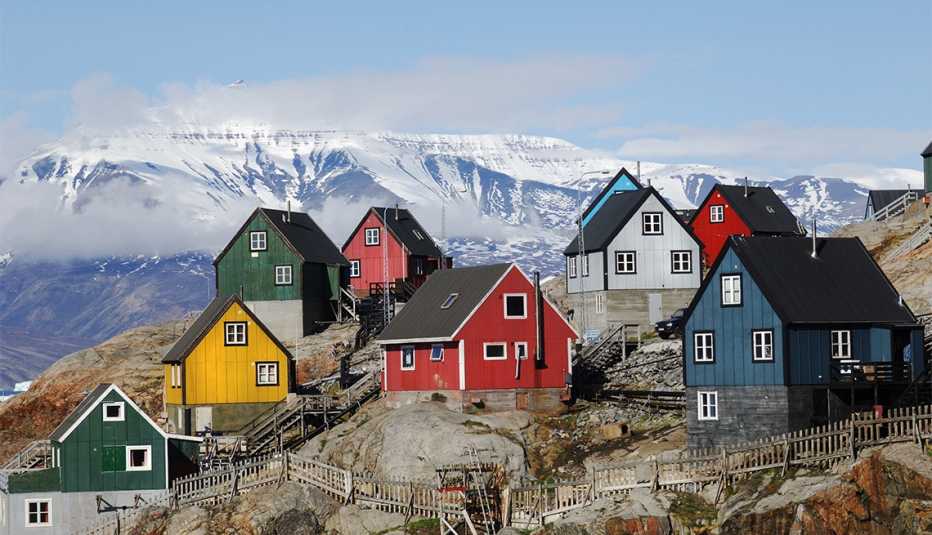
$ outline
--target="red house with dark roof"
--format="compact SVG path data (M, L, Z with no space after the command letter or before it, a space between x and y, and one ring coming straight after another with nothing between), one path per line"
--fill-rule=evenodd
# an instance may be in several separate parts
M498 410L522 409L551 410L562 408L561 400L568 399L571 382L573 345L579 335L553 305L537 291L537 286L514 264L496 264L439 271L431 276L378 337L384 360L383 389L390 405L422 400L444 400L451 408L460 409L475 406Z
M387 282L391 285L405 286L413 290L421 285L431 273L441 267L443 253L428 233L407 209L397 208L371 207L343 245L342 252L350 264L350 284L357 294L368 295L375 285ZM451 266L451 260L447 257L447 266ZM386 279L386 266L389 274Z
M796 217L770 187L759 187L716 184L693 215L689 223L694 233L702 242L704 264L709 267L716 259L730 236L800 236L805 234Z

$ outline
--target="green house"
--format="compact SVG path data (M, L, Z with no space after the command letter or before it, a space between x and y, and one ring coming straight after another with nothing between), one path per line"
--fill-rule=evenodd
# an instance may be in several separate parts
M0 534L22 533L27 527L29 533L50 534L68 533L99 521L101 515L126 507L134 507L165 497L173 479L196 472L200 438L166 433L115 384L100 384L60 423L49 437L50 453L48 461L38 468L15 470L0 481Z
M219 296L238 295L278 338L284 340L303 336L318 331L323 324L337 320L340 316L340 288L348 283L348 263L338 248L318 225L305 213L257 208L249 217L233 238L214 260L217 292Z

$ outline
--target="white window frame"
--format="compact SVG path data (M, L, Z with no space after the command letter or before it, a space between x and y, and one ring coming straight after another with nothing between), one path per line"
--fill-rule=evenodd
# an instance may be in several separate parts
M267 240L267 231L251 231L249 235L250 252L266 251L268 247Z
M569 278L577 278L578 273L577 272L577 266L578 268L577 262L578 256L573 256L567 258L568 264L568 268L567 266L568 274Z
M357 278L361 276L361 260L350 260L350 278Z
M718 391L697 391L697 416L699 421L715 421L719 420L718 401Z
M292 265L275 265L275 286L285 286L293 284L293 280Z
M833 359L848 359L852 358L852 339L851 330L831 330L831 355Z
M25 517L24 520L25 527L49 527L53 525L52 520L52 500L47 498L41 499L28 499L24 500ZM30 522L30 504L46 504L47 523L39 521L35 522ZM41 510L37 507L36 516L37 519L41 518Z
M738 306L742 305L742 274L729 274L727 275L722 275L720 279L721 287L721 306Z
M402 345L400 351L400 369L403 371L408 371L415 370L416 366L416 349L414 345ZM410 366L405 366L405 352L410 349L411 355L411 362Z
M694 335L694 362L699 363L713 363L715 360L715 347L714 332L696 332Z
M256 386L277 386L279 383L279 369L278 362L256 362ZM263 380L263 369L266 369L265 374L265 380ZM268 371L269 370L274 370L274 375ZM274 376L274 382L269 381Z
M590 272L590 267L589 256L590 255L586 254L581 255L582 261L581 263L582 267L582 277L588 277Z
M773 330L768 329L752 330L752 360L756 362L770 362L774 360ZM757 356L759 347L761 356Z
M443 343L436 343L431 345L430 361L435 362L442 362L444 357L445 349ZM435 358L435 350L439 348L440 352L439 353L439 357Z
M675 274L688 274L693 272L692 263L692 251L684 250L686 251L671 251L671 272ZM676 268L679 262L680 267Z
M170 364L171 386L174 388L178 388L182 386L182 381L181 364Z
M247 330L248 332L248 327L247 322L228 322L224 324L225 344L227 346L246 346L248 341ZM241 325L243 328L241 333L236 329ZM241 340L240 339L240 334L242 335Z
M637 274L637 258L636 251L615 251L615 270L616 274Z
M503 314L505 319L525 319L528 317L527 300L527 293L505 293L503 296ZM508 315L508 297L520 297L522 300L523 314L519 315Z
M595 312L601 314L605 312L605 294L600 292L596 293L596 297Z
M102 404L102 420L105 422L120 422L125 420L125 406L124 402L107 402ZM119 407L119 415L114 417L107 417L107 411L108 407Z
M514 352L516 359L523 360L528 360L528 342L518 341L520 342L514 342ZM519 347L523 347L524 351L524 357L519 357L520 353L518 349Z
M152 471L152 449L151 445L127 445L125 448L125 471ZM136 467L131 466L131 452L141 450L146 451L146 464L142 466Z
M642 235L663 235L663 212L642 212Z
M725 204L715 204L710 206L710 223L722 223L724 220L724 212Z
M507 347L508 349L508 344L505 342L484 342L483 345L483 360L507 360L508 356ZM503 350L503 357L489 357L487 352L489 346L501 346Z
M365 246L375 246L380 244L380 228L376 227L371 227L364 230L365 242Z

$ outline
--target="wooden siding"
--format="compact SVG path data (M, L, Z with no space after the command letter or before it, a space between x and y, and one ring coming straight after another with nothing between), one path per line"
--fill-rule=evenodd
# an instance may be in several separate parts
M444 347L444 353L442 361L430 361L432 343L411 344L415 346L415 370L401 370L401 345L386 346L387 365L385 378L388 386L383 385L383 389L390 391L419 391L442 390L459 390L459 355L458 342L445 342Z
M388 231L379 218L369 209L363 222L342 250L343 254L349 262L356 260L360 261L360 277L350 277L350 284L355 291L368 294L370 283L385 281L383 260L386 244L382 240L387 240L389 263L389 281L391 282L398 278L408 278L408 256L407 251L395 237ZM380 232L380 240L379 245L365 246L365 232L366 228L378 228ZM392 210L388 210L390 218Z
M61 444L54 444L56 450L60 450L62 492L71 492L167 489L166 450L166 439L117 392L110 392ZM103 452L105 447L124 447L130 445L151 445L151 471L103 471ZM103 406L104 402L124 402L124 420L116 422L103 422Z
M577 293L604 290L605 280L604 275L605 271L605 258L603 252L597 251L588 253L589 263L589 272L588 276L583 276L582 261L582 257L576 257L578 262L577 271L577 277L573 278L569 278L569 273L567 269L566 273L567 287L567 293ZM573 257L565 257L571 260Z
M651 195L618 233L607 248L607 290L641 289L698 288L701 283L700 246L679 222L675 213L669 212L655 196ZM616 274L615 263L615 251L636 251L636 274ZM662 223L663 235L642 235L642 216L644 212L662 212ZM692 272L687 274L672 274L672 251L691 251Z
M290 369L288 357L256 323L252 321L243 309L234 302L214 325L184 361L184 381L185 401L186 405L208 405L230 403L250 403L277 402L287 397ZM224 322L247 322L247 346L224 346ZM279 382L278 386L256 386L256 362L278 362ZM165 364L166 380L170 377L169 365Z
M216 266L218 295L239 294L244 301L282 300L294 300L302 298L302 260L286 243L278 231L262 214L257 212L241 234L235 238L234 243ZM253 231L265 231L267 236L267 250L254 252L250 251L249 234ZM292 265L292 285L275 285L275 265Z
M784 369L785 361L783 327L782 322L734 252L729 250L715 272L710 274L711 279L686 325L684 341L686 386L731 385L785 385ZM724 273L742 273L742 305L734 307L721 307L721 291L720 276ZM774 357L772 362L753 362L752 357L752 330L773 329L773 349ZM698 331L714 331L714 363L694 363L694 334Z
M851 330L851 359L863 362L891 362L903 356L893 356L892 329L885 327L856 327L840 325L828 326L790 327L788 338L791 357L790 378L792 384L811 385L826 384L830 381L831 351L831 330ZM922 329L915 329L910 334L911 350L918 348L918 354L912 352L913 373L921 373L924 369L924 359L921 338Z
M705 265L710 266L714 263L723 248L729 236L735 235L750 236L752 231L716 188L698 209L692 224L693 231L702 242ZM724 217L721 223L711 223L711 205L724 205Z

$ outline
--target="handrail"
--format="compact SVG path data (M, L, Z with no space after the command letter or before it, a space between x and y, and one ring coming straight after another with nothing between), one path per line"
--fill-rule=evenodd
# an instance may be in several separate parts
M898 215L903 212L910 203L919 199L919 192L910 190L881 209L872 213L869 219L875 221L882 221L891 217Z
M900 244L887 255L887 259L894 259L916 249L932 238L932 221L925 223L918 229L906 240Z

